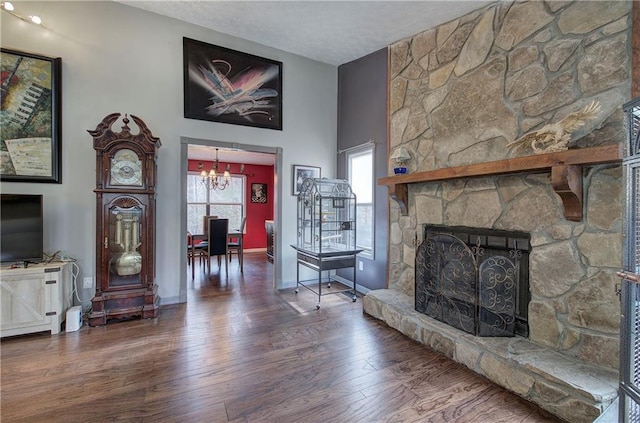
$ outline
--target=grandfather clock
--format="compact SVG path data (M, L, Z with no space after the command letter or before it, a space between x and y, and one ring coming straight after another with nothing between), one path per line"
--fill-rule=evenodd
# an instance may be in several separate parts
M136 317L152 318L157 316L159 299L155 282L155 201L157 177L157 151L161 144L160 140L154 136L141 119L133 115L131 117L140 130L136 135L132 134L128 125L130 121L126 114L120 132L115 132L110 128L120 118L120 113L114 113L105 117L95 130L89 130L96 152L96 199L97 211L96 234L96 293L92 301L92 309L89 315L89 326L103 325L111 321Z

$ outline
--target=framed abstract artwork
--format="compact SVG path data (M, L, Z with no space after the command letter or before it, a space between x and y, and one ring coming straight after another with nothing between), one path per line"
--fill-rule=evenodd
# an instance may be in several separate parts
M61 183L61 59L48 57L2 48L0 52L0 61L2 76L1 82L0 137L0 180L11 182L32 182Z
M282 62L256 56L184 37L183 42L184 86L184 118L195 119L272 129L282 130Z
M292 180L292 195L296 196L299 194L303 181L308 178L321 178L321 169L320 167L301 165L293 165Z

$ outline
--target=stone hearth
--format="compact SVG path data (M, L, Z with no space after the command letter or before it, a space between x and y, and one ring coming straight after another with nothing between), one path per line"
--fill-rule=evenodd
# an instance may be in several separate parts
M396 290L386 289L373 291L364 296L364 311L411 338L441 353L541 407L570 422L593 422L617 398L618 374L613 370L597 366L534 344L523 338L481 338L463 332L413 310L413 298Z

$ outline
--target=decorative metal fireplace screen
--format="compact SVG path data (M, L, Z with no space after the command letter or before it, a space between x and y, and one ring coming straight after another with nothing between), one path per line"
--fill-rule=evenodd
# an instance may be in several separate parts
M528 337L527 310L530 297L528 278L529 269L530 235L525 233L458 227L450 227L426 224L424 241L416 251L415 284L415 310L469 333L480 336L512 336L517 335Z

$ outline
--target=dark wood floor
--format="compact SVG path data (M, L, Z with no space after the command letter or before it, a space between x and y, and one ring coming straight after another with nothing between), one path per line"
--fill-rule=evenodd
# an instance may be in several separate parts
M322 307L316 311L317 297L308 290L276 292L271 287L271 267L260 254L246 254L244 276L240 275L235 260L230 267L228 281L218 277L216 264L209 279L197 267L195 281L189 284L188 304L163 306L157 319L125 321L94 328L83 326L79 332L55 334L42 333L1 340L1 422L12 422L356 422L557 422L547 413L454 362L409 339L362 313L361 299L354 303L342 294L322 297Z

